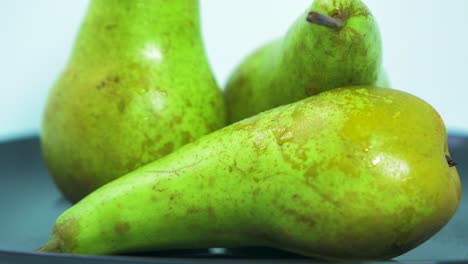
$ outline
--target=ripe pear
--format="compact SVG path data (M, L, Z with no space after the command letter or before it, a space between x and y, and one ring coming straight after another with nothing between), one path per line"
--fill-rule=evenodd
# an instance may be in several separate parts
M383 78L382 67L382 48L380 30L370 10L361 0L315 0L309 9L297 19L286 34L281 38L268 43L251 54L234 70L225 87L225 95L228 111L228 121L232 123L266 110L282 105L294 102L309 96L337 87L356 85L375 85L383 87L389 87L389 83Z
M41 138L43 154L50 172L58 186L69 200L75 202L104 184L145 164L160 158L204 135L225 126L226 118L224 99L206 58L200 31L198 0L92 0L75 44L69 63L50 93L43 119Z
M215 247L263 246L281 249L309 256L328 259L386 259L403 254L427 240L446 224L456 211L460 200L461 190L459 176L448 151L446 130L440 116L429 104L410 94L392 89L356 86L331 90L295 103L279 107L244 120L207 135L161 159L140 168L100 188L66 211L56 221L50 241L38 251L83 254L110 254L143 251Z

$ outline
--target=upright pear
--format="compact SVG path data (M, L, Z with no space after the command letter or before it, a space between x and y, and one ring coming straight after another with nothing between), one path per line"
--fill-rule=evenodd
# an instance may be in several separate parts
M414 96L397 90L367 87L351 87L331 90L289 105L279 107L226 127L202 138L97 190L60 216L55 224L51 240L39 251L84 254L104 254L204 247L263 246L277 248L309 256L330 259L386 259L405 253L427 240L446 224L456 211L461 193L459 176L448 151L446 130L440 117L430 105Z
M225 95L228 112L228 120L232 123L266 110L282 105L294 102L304 98L333 88L354 85L373 85L389 87L382 69L382 51L381 38L378 26L371 12L361 0L315 0L309 9L297 19L285 36L265 45L246 58L233 72L225 88Z
M215 80L206 58L200 31L198 0L92 0L76 41L73 52L67 67L51 91L43 119L41 138L43 154L50 172L58 186L69 200L75 202L104 184L147 163L158 159L201 136L225 126L225 108L222 93Z

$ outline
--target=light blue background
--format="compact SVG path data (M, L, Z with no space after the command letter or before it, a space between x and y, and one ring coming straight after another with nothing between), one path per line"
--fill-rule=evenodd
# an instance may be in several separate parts
M382 31L384 46L384 62L392 80L393 87L415 94L432 104L441 114L451 132L468 134L468 91L466 79L468 75L468 30L466 26L466 13L468 9L468 0L447 0L443 1L427 0L395 0L391 1L375 0L367 0L366 2L376 16ZM85 12L88 0L65 1L61 0L16 0L1 2L0 15L0 141L37 134L46 97L53 83L65 65L82 18ZM207 51L211 64L219 83L223 85L233 68L251 51L268 40L282 36L297 16L309 6L312 0L201 0L203 32Z

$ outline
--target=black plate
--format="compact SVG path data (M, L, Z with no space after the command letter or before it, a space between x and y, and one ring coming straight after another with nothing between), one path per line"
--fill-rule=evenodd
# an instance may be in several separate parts
M34 250L46 242L54 221L70 204L64 200L49 177L41 157L38 138L30 138L0 144L0 263L78 263L219 263L227 261L231 263L247 262L264 263L270 263L274 260L292 263L314 262L313 260L289 253L263 248L251 248L219 250L221 249L159 252L142 256L107 256L101 257L43 254L34 253ZM463 195L459 210L447 226L427 242L408 253L395 259L399 262L431 262L462 261L468 263L468 195ZM458 163L458 167L465 193L468 193L468 138L454 135L450 137L449 143L452 155Z

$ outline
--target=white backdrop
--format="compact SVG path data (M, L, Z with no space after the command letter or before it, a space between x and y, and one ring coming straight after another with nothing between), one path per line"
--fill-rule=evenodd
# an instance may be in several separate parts
M377 18L382 32L384 44L384 62L392 81L393 87L413 93L431 103L441 114L451 132L468 134L467 96L468 56L468 31L463 20L468 10L468 0L445 0L444 2L432 0L395 0L391 1L373 0L364 0ZM60 0L16 0L1 2L0 15L0 141L9 139L37 134L44 105L49 90L66 63L77 31L89 0L64 1ZM267 41L283 35L294 20L311 4L312 0L201 0L202 10L202 22L206 48L213 69L220 84L224 84L229 74L240 61L255 48Z

